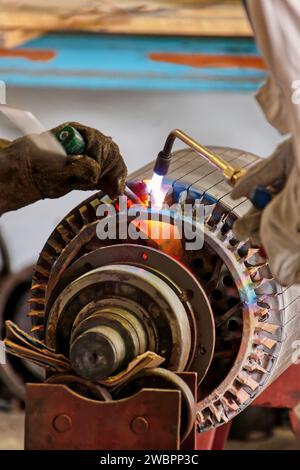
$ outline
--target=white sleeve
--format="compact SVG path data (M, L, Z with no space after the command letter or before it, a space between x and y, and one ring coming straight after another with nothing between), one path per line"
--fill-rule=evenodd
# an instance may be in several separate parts
M286 104L285 97L282 92L281 89L270 74L264 84L260 87L255 96L256 99L264 113L265 117L271 125L275 128L282 134L286 134L290 133L289 110Z
M300 0L248 0L249 10L257 43L267 64L272 79L276 85L280 88L282 96L282 101L286 109L285 114L288 120L287 127L292 132L296 162L300 171Z

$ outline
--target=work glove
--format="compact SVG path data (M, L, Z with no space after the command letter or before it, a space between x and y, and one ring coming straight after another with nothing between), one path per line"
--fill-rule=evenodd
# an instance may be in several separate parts
M118 147L111 138L104 135L99 131L75 122L67 122L51 130L55 134L67 125L74 127L82 136L86 144L85 155L63 155L53 151L41 150L44 135L26 136L15 140L4 148L0 149L0 213L14 210L44 198L56 198L62 196L75 189L82 190L102 190L114 199L123 192L127 174L127 170Z
M243 217L236 221L233 228L235 235L239 240L250 239L254 245L262 245L267 255L272 275L283 285L288 285L300 282L300 173L294 162L292 139L288 139L278 146L270 157L262 160L251 168L247 173L237 184L231 193L234 200L243 197L248 197L258 185L276 187L280 192L274 196L272 200L264 210L260 211L253 208Z

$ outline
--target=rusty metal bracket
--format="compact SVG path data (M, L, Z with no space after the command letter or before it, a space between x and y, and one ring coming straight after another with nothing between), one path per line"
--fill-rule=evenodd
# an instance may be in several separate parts
M25 426L25 450L115 450L174 449L179 449L180 409L180 391L173 391L144 389L128 399L109 402L100 402L83 397L74 392L63 385L51 384L28 384L27 389L27 404Z
M42 383L44 384L27 384L26 416L25 423L25 450L32 450L155 450L180 450L181 398L181 392L176 390L143 389L129 398L119 400L102 402L90 399L82 396L64 385ZM196 373L183 373L181 375L194 393L196 393ZM195 441L195 426L184 444L184 448L193 448Z

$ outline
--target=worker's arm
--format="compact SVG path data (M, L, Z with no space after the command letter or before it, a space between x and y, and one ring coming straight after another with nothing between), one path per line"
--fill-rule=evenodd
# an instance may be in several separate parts
M99 131L81 124L72 122L63 124L51 131L55 133L66 125L70 125L74 127L80 132L86 143L85 155L67 156L58 155L54 153L42 151L36 144L36 139L33 140L28 136L17 139L5 147L0 149L0 214L22 207L44 198L57 198L75 189L86 190L100 189L107 193L114 198L123 192L127 171L118 147L111 138L104 135ZM43 134L39 138L43 138Z
M269 263L273 274L282 284L288 284L300 281L300 106L294 98L295 92L294 86L300 78L300 2L296 0L275 1L271 0L249 0L248 5L256 40L269 69L271 80L277 90L280 97L280 106L284 106L284 111L280 117L281 125L275 127L284 127L283 131L289 130L292 135L292 157L293 166L287 178L283 189L271 202L258 218L259 230L259 236L269 259ZM233 197L249 196L249 188L259 183L256 175L251 172L242 179L233 192ZM244 237L252 236L252 230L247 219L241 219L236 226L237 232L244 230ZM282 120L283 115L287 122L283 124ZM266 168L262 171L271 171Z
M300 79L300 52L299 48L300 40L300 4L299 0L248 0L249 11L255 34L255 38L265 60L269 71L274 88L277 87L277 93L282 97L277 101L281 101L281 107L286 108L283 110L287 121L285 126L285 130L289 130L293 135L295 149L296 163L300 171L300 135L299 131L300 119L300 104L297 104L293 98L295 95L295 86Z
M267 187L275 185L279 188L284 188L294 166L294 158L293 143L291 137L280 144L275 150L271 156L262 159L256 164L251 167L246 174L238 183L234 188L231 195L234 199L238 199L242 197L249 197L258 186ZM260 227L262 215L262 211L253 207L242 218L238 219L234 225L234 232L237 238L241 240L250 238L254 245L261 245L260 232Z

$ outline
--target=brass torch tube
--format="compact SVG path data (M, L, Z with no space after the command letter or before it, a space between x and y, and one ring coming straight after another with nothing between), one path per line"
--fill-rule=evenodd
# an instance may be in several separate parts
M174 129L176 130L171 131L169 135L166 140L163 151L166 154L171 154L172 149L175 139L178 138L190 147L194 149L198 154L208 160L212 165L221 170L226 178L230 184L234 185L238 178L244 174L244 170L240 168L232 166L215 153L210 150L202 145L184 132L178 129Z

